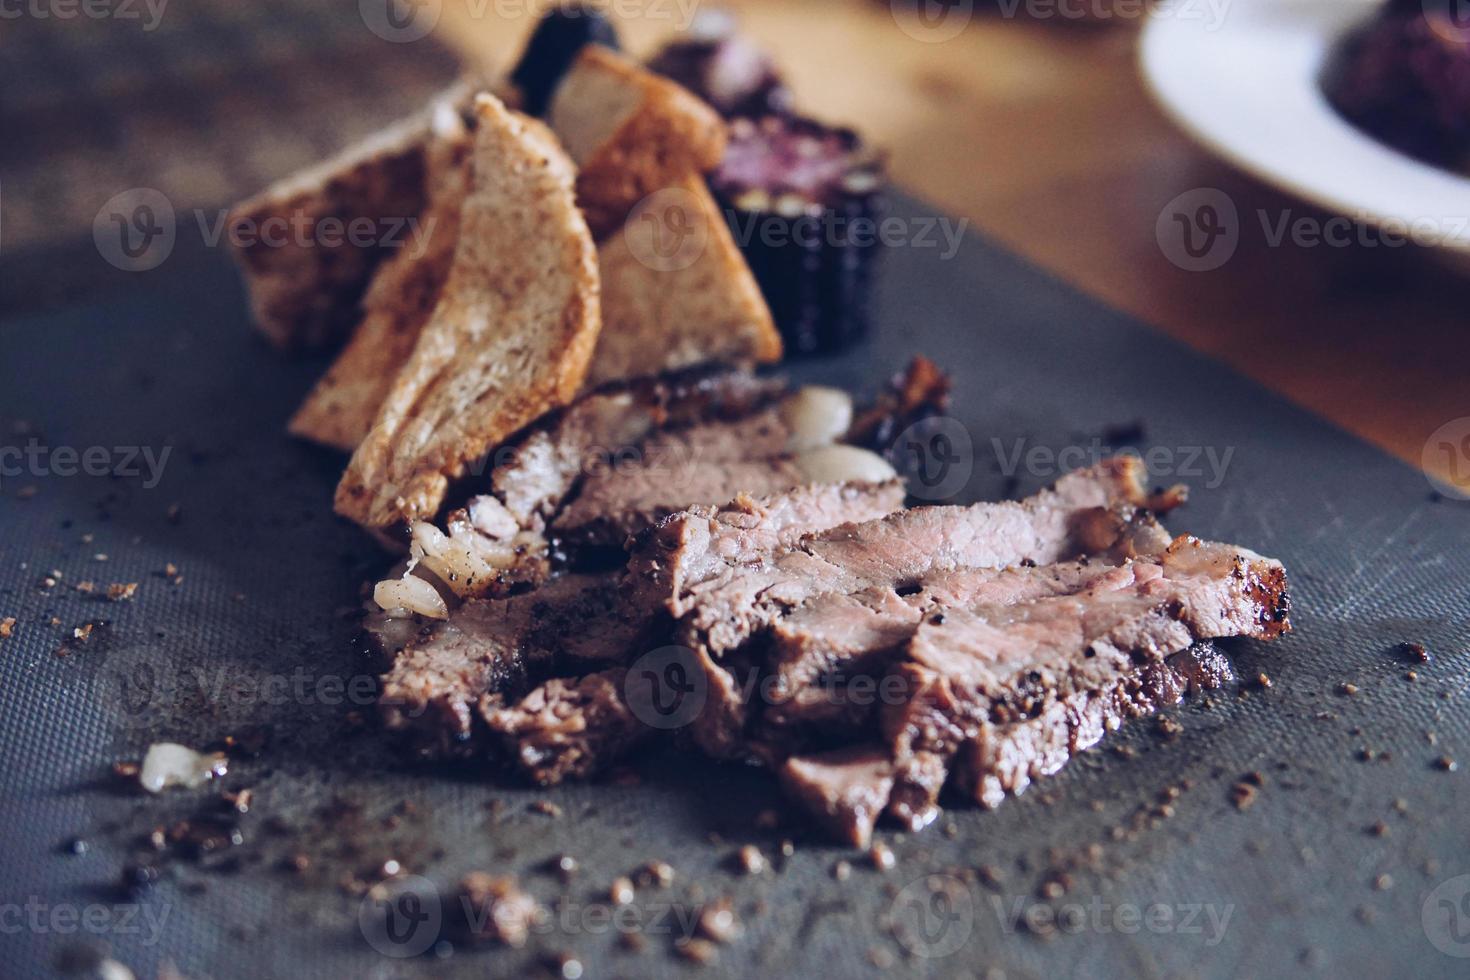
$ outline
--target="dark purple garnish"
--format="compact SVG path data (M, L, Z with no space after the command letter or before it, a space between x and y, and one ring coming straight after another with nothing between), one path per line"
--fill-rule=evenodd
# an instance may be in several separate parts
M1470 20L1456 17L1450 8L1455 0L1395 0L1367 24L1350 34L1339 46L1323 75L1322 85L1331 103L1345 118L1388 145L1428 163L1463 171L1470 162Z
M878 223L882 216L885 180L882 159L867 149L857 133L791 115L732 119L727 154L709 180L792 354L830 352L849 346L867 332L872 264L879 248Z
M648 67L678 83L703 99L727 118L738 116L759 116L788 111L791 103L790 93L769 54L749 39L737 34L734 16L723 10L707 10L697 14L686 36L669 43L648 62Z
M528 40L520 59L510 75L510 79L520 92L523 100L522 110L538 117L544 114L555 90L584 46L595 43L617 50L620 46L616 30L603 14L586 6L571 4L551 9L545 14Z

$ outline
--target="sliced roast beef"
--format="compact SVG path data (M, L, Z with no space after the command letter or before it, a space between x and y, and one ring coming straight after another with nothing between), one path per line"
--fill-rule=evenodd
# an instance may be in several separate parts
M1094 745L1106 731L1114 730L1126 719L1143 717L1199 691L1216 689L1233 679L1229 661L1210 643L1202 643L1163 660L1138 667L1104 694L1074 694L1036 717L1008 725L989 726L954 758L956 785L987 808L996 806L1008 795L1022 793L1032 780L1057 772L1072 756ZM915 831L930 823L938 813L939 796L948 779L951 761L935 753L919 751L900 763L895 762L890 747L868 743L788 759L777 769L783 787L798 805L834 837L855 847L866 847L878 817L884 815Z
M1042 598L1018 605L983 605L934 611L915 634L894 674L903 679L904 700L884 703L880 719L897 763L895 798L931 800L937 795L927 779L912 787L904 772L911 766L950 759L965 746L968 778L978 799L991 805L1035 776L1054 771L1074 752L1093 743L1123 718L1166 700L1172 675L1158 665L1200 640L1235 635L1271 640L1289 628L1286 583L1280 564L1243 549L1180 537L1160 555L1130 559L1075 594ZM921 804L895 814L913 824L925 811ZM1209 676L1202 667L1193 676Z
M856 847L866 847L877 819L888 802L893 787L894 769L890 753L881 745L868 744L847 747L815 755L792 757L781 766L778 773L783 788L835 838Z
M670 611L683 618L684 636L690 644L706 647L716 656L743 643L759 628L818 596L831 593L852 594L871 587L905 587L932 571L954 568L998 567L1025 562L1047 564L1096 550L1092 535L1096 508L1147 503L1142 463L1132 457L1120 457L1066 476L1052 488L1021 502L984 503L966 507L919 507L858 525L842 526L801 539L794 547L767 557L728 551L713 556L697 517L678 516L665 523L649 545L658 551L645 558L664 569Z
M723 757L747 753L748 694L758 690L762 666L748 655L731 655L791 612L827 596L852 596L868 590L894 602L928 575L963 568L996 568L1024 562L1047 563L1117 544L1120 537L1131 537L1133 525L1124 517L1114 519L1105 508L1126 509L1147 499L1142 488L1142 467L1135 459L1123 457L1064 478L1053 488L1023 502L911 509L860 524L845 525L800 538L793 546L764 555L742 552L736 540L714 537L700 515L681 515L663 523L634 557L631 570L649 569L669 611L680 620L677 636L704 664L713 701L694 726L694 738L706 752ZM1110 529L1111 540L1098 537L1102 528Z
M741 370L698 370L665 377L607 385L583 396L568 407L545 418L489 456L489 492L471 498L464 507L450 512L437 539L429 523L414 526L415 557L423 555L422 539L427 538L438 548L427 557L447 568L455 592L462 596L497 594L543 581L552 573L552 553L545 529L576 492L586 477L616 466L627 454L637 455L644 440L665 428L735 420L759 413L785 392L784 382L762 379ZM736 490L709 499L727 500Z
M814 686L879 673L898 657L927 614L934 610L979 605L1012 605L1052 596L1075 594L1100 580L1122 560L1144 553L1159 553L1170 544L1168 535L1149 515L1139 514L1118 526L1118 537L1108 546L1081 560L1056 564L950 569L925 575L906 585L879 585L850 595L835 593L824 594L774 623L769 634L773 700L765 720L776 725L801 723L812 700L801 696Z
M786 393L779 384L758 381L746 372L727 371L685 383L635 382L593 393L492 456L491 493L481 494L448 515L444 531L425 521L412 526L411 556L458 597L503 593L545 580L555 566L582 571L619 563L626 539L669 515L692 506L727 501L742 493L766 497L811 482L890 479L893 468L867 449L834 446L850 428L853 411L850 396L837 390L808 386Z
M1077 692L1107 692L1139 663L1158 662L1200 640L1237 635L1270 640L1288 629L1288 598L1282 565L1241 548L1182 536L1160 555L1128 560L1076 594L1048 597L1017 605L989 604L937 610L919 627L897 671L907 680L908 701L884 707L883 726L900 759L916 749L950 755L985 724L1003 724L1035 716L1053 702Z
M995 807L1008 795L1021 794L1033 780L1057 772L1072 756L1096 744L1106 732L1116 730L1124 720L1142 718L1181 701L1185 695L1219 688L1233 679L1233 671L1227 659L1210 642L1202 642L1160 661L1147 662L1121 677L1109 687L1073 693L1051 703L1033 718L1007 725L983 725L954 758L956 782L985 807Z
M424 755L461 755L477 750L473 710L483 696L492 692L515 696L538 678L553 672L582 673L622 661L653 626L651 611L625 603L619 575L571 575L553 580L536 591L508 598L470 599L446 621L427 627L400 649L382 683L378 710L387 728L409 734Z
M473 708L487 695L497 695L510 704L532 684L548 676L583 674L623 662L663 637L669 625L658 594L648 592L647 576L612 572L591 575L571 574L552 579L533 591L509 597L470 598L451 612L447 621L425 624L413 618L372 617L367 624L393 663L381 681L380 715L389 729L409 734L423 755L464 755L480 750ZM807 485L763 499L743 495L724 507L708 506L701 511L715 532L752 553L787 546L796 534L889 513L902 505L904 489L895 481L887 484Z
M587 777L619 758L654 731L641 722L622 696L626 668L617 667L576 678L555 678L542 684L509 706L498 696L485 696L479 708L489 730L503 741L507 755L530 779L543 786L558 783L565 779Z

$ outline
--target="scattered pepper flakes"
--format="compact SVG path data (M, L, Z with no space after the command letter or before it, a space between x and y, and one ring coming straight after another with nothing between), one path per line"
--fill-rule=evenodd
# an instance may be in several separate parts
M137 582L131 583L114 583L108 586L107 597L110 601L117 602L129 600L134 597L139 587Z
M1273 686L1273 682L1269 675L1264 672L1260 672L1255 679L1255 685L1262 689L1269 689Z
M1173 738L1183 732L1183 726L1179 721L1171 716L1165 715L1158 715L1155 723L1156 728L1160 735L1166 738Z
M15 617L7 617L0 621L0 639L10 638L13 635L14 629L18 622Z
M1371 835L1376 837L1383 838L1389 836L1390 832L1389 826L1383 821L1379 820L1367 828L1366 832Z
M75 591L85 594L91 594L95 592L96 588L95 583L89 580L84 580L78 582L74 587Z
M89 622L72 629L72 637L81 642L85 642L90 639L95 624Z

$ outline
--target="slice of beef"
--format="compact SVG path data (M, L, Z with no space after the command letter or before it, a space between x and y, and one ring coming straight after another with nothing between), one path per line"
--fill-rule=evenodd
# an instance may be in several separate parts
M899 757L918 749L950 754L985 723L1006 723L1034 716L1051 702L1077 692L1107 690L1139 663L1162 660L1199 640L1233 636L1273 639L1289 628L1286 580L1281 564L1244 549L1181 535L1160 556L1139 558L1117 567L1079 593L1045 598L1019 605L980 605L936 611L919 627L898 670L908 683L909 701L884 707L883 726Z
M411 528L412 552L459 596L501 595L547 580L558 564L546 528L589 475L605 471L662 429L743 418L761 412L785 391L784 383L757 378L747 370L703 370L602 386L539 421L495 451L487 458L489 492L476 495L447 513L443 531L424 521ZM734 491L726 491L711 500L728 500Z
M615 545L671 514L691 506L729 500L741 492L764 496L806 482L799 468L788 457L792 434L776 405L742 418L703 423L681 429L660 431L624 451L584 479L578 494L552 522L558 535Z
M888 801L893 787L894 767L889 751L882 745L867 744L847 747L813 755L792 757L779 768L778 775L783 789L820 823L834 837L854 847L867 847L875 824Z
M402 647L382 680L378 711L387 729L408 734L421 754L429 756L464 755L479 750L473 708L488 693L519 694L539 678L555 672L581 673L623 660L653 626L651 611L626 603L619 575L571 575L554 580L535 591L511 597L468 600L446 621L421 629L415 638Z
M627 669L618 667L575 678L555 678L543 683L509 707L497 696L487 696L481 699L480 712L490 732L502 740L508 756L533 782L547 786L571 778L585 778L619 758L654 731L639 720L622 695Z
M1218 689L1234 678L1228 659L1210 642L1201 642L1162 661L1147 662L1117 680L1111 687L1077 692L1052 702L1035 717L1008 725L984 725L961 749L954 761L956 783L983 806L994 808L1008 795L1020 795L1034 780L1057 772L1072 756L1095 745L1108 731L1116 730L1125 720L1145 717L1201 691Z
M631 570L653 569L651 590L661 593L671 614L681 619L676 636L704 666L711 701L693 726L693 736L704 751L722 758L748 754L749 693L760 690L761 666L758 655L731 655L791 612L826 595L853 595L866 590L908 591L926 576L955 568L1000 567L1023 562L1048 563L1115 543L1129 522L1110 517L1103 507L1127 508L1144 499L1141 464L1124 456L1062 479L1055 487L1023 502L954 507L917 508L803 537L792 546L768 555L743 552L738 538L711 536L707 522L697 515L680 515L663 523L635 557ZM1097 535L1101 527L1111 528L1114 538L1103 542Z
M936 611L920 626L894 674L902 678L905 700L883 704L879 717L898 766L896 797L919 800L897 816L916 821L936 794L929 780L911 787L904 773L913 760L949 760L968 744L967 767L976 797L989 803L1062 765L1074 751L1093 743L1122 718L1163 699L1171 675L1158 665L1201 640L1232 635L1271 640L1289 628L1285 574L1278 563L1242 549L1180 536L1160 555L1129 560L1076 594L1056 596L1010 606L993 604Z
M675 513L715 500L729 499L742 492L757 497L774 495L810 482L798 461L787 458L722 461L689 460L666 467L642 466L621 471L614 476L589 482L585 492L556 521L552 529L565 550L584 553L590 548L620 548L624 541Z
M615 384L590 392L566 409L540 422L522 437L492 456L491 489L524 529L548 524L585 474L610 460L612 455L638 446L652 433L665 428L744 418L773 403L786 390L784 382L758 378L746 370L697 370L666 377Z
M952 569L925 575L901 589L888 584L847 595L836 592L821 596L773 624L769 634L772 702L766 713L766 722L779 726L803 723L812 700L801 696L813 686L878 674L898 657L925 617L937 609L988 605L1012 605L1053 596L1074 594L1096 583L1126 558L1162 552L1171 541L1168 535L1149 515L1139 514L1117 526L1117 539L1084 560L1054 564Z
M543 677L580 674L621 663L664 637L669 624L658 593L648 591L649 576L612 572L592 575L572 574L553 579L533 591L509 597L468 599L444 621L425 626L414 620L373 616L367 624L393 661L381 685L380 714L388 728L409 735L424 756L467 755L481 750L474 707L489 694L511 701ZM742 496L726 506L702 508L710 527L752 553L786 546L794 534L889 512L902 506L903 488L895 482L875 485L809 485L767 498Z
M770 556L745 554L729 550L712 555L698 517L678 516L664 523L649 545L657 552L645 558L663 568L671 613L683 617L683 634L689 643L707 648L717 657L747 640L754 632L815 597L830 593L851 594L873 587L905 588L932 571L967 567L998 567L1025 562L1048 564L1094 551L1095 509L1145 503L1144 468L1135 457L1120 457L1066 476L1053 487L1025 501L977 504L969 507L919 507L860 524L846 525L802 538L795 546Z
M1233 678L1228 660L1211 643L1200 643L1165 660L1139 666L1107 692L1073 695L1034 718L1004 726L989 726L954 757L955 784L987 807L995 806L1009 794L1020 794L1034 779L1057 772L1069 758L1091 746L1126 719L1143 717L1199 691L1219 688ZM899 764L888 747L867 742L815 754L791 757L777 769L781 784L791 798L835 838L856 847L866 847L877 819L883 814L912 830L922 829L937 816L939 795L949 776L950 760L934 752L917 751Z

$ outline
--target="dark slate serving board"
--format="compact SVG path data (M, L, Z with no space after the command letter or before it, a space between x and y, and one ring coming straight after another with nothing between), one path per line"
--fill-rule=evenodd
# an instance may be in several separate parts
M955 418L973 439L973 472L956 501L1027 493L1057 475L1044 453L1008 475L1014 449L1083 447L1108 428L1143 420L1141 440L1196 490L1171 527L1244 544L1286 561L1294 583L1296 632L1273 646L1230 645L1242 677L1270 674L1270 689L1243 688L1173 712L1184 730L1170 740L1149 723L1129 726L1044 785L990 813L959 807L922 835L885 835L899 861L886 875L797 825L760 831L754 816L778 799L764 773L665 754L643 763L641 785L577 785L546 792L494 784L471 772L405 768L374 732L350 724L364 670L344 614L382 558L329 510L339 459L287 439L282 424L323 363L283 361L251 336L240 288L225 256L187 245L107 304L0 325L0 414L6 446L107 447L109 465L123 466L128 446L170 452L156 487L145 476L0 476L0 614L21 620L0 648L0 815L6 831L0 878L0 957L9 976L40 976L103 945L143 977L169 961L187 976L520 975L554 951L575 952L590 976L658 977L696 970L671 952L681 918L702 899L733 895L746 933L721 953L720 970L742 975L871 976L890 957L890 971L939 976L1275 975L1298 970L1329 976L1465 975L1469 955L1470 705L1470 504L1437 498L1422 475L971 236L952 259L931 248L895 248L886 259L875 341L839 359L790 366L791 375L869 390L916 351L934 356L956 377ZM543 900L563 895L563 913L522 951L447 950L407 959L376 953L359 924L360 901L335 886L343 871L393 857L440 887L471 868L516 871ZM245 842L204 862L167 861L163 880L133 901L114 887L141 834L196 810L221 787L148 798L114 787L108 767L164 737L196 745L263 726L274 735L254 759L237 763L223 789L254 788L255 807L238 821ZM611 924L595 910L611 879L650 859L668 860L679 874L669 892L642 891L628 917ZM739 878L728 860L747 841L774 853L788 834L797 848L781 870ZM1065 896L1044 897L1042 883L1097 843L1101 870L1072 869ZM114 604L73 591L77 581L141 583L135 600ZM1233 805L1231 785L1252 770L1266 779L1248 810ZM1400 642L1422 642L1433 656L1410 682ZM540 868L562 851L581 862L567 886ZM635 955L617 941L623 929L642 929L647 949ZM297 850L314 858L305 875L278 867ZM76 625L104 619L84 644L64 640ZM1063 925L1047 929L1042 905L1062 908ZM830 872L842 857L855 863L845 883ZM1149 810L1183 783L1166 816ZM543 798L563 808L559 819L534 811ZM1205 450L1229 463L1217 481ZM53 568L64 576L52 590L37 584ZM1461 760L1455 773L1435 768L1441 755ZM172 561L182 584L159 574Z

